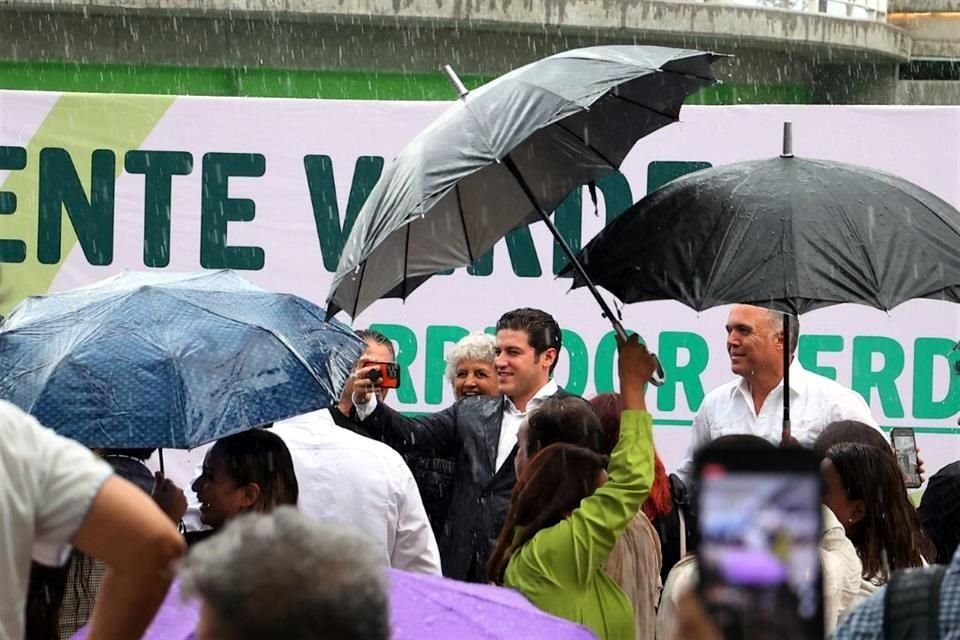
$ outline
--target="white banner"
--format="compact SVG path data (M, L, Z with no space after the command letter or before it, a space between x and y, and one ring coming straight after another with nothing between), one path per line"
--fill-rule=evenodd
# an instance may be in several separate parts
M0 276L5 310L23 296L87 284L124 270L234 268L262 287L297 294L323 305L342 244L344 218L355 215L382 167L420 130L447 107L447 103L373 102L89 95L0 91L0 214ZM901 175L957 206L960 202L960 108L753 106L684 108L681 121L640 141L616 175L602 183L597 210L584 192L580 216L572 204L557 223L586 241L602 228L606 220L672 176L698 168L778 155L783 120L793 121L796 155L860 164ZM452 403L452 391L443 377L443 353L466 331L490 328L504 311L523 305L552 312L566 331L564 351L556 375L561 386L588 397L613 388L614 350L609 328L585 289L568 293L569 281L554 278L558 251L542 224L497 245L491 265L434 277L405 302L381 300L356 320L355 327L375 326L396 341L406 381L390 402L404 411L436 411ZM956 305L915 300L889 313L844 304L801 317L800 361L864 394L881 425L916 427L929 473L960 457L956 423L960 407L960 376L951 375L945 354L960 335L960 311ZM669 469L677 464L687 443L690 422L705 392L731 378L725 347L725 307L697 313L675 302L635 304L623 309L625 325L639 332L662 358L670 381L648 395L657 423L657 445Z

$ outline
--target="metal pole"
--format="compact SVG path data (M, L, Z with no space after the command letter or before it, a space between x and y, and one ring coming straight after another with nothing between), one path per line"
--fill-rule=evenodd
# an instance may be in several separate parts
M792 134L792 122L786 120L783 125L783 143L781 158L792 158L794 157L792 145L793 141Z
M441 69L457 93L457 99L463 99L469 92L469 91L462 82L450 64L445 64Z
M791 440L790 394L789 390L790 372L790 346L791 324L790 315L783 313L783 384L783 418L781 440L781 446L786 446Z
M507 155L502 162L514 177L525 194L559 245L573 267L582 279L601 308L602 313L611 323L615 332L621 340L626 341L628 337L627 333L606 302L578 259L549 216L539 203L511 157ZM660 362L656 355L650 352L656 364L656 370L649 381L655 386L661 386L666 379Z

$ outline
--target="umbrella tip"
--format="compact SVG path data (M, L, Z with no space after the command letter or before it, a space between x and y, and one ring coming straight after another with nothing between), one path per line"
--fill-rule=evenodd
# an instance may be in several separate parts
M793 144L792 135L792 121L785 121L783 124L783 143L781 157L784 158L792 158L794 157L792 145Z
M462 82L457 74L450 64L445 64L441 69L454 89L457 93L457 99L463 99L469 92L469 91Z

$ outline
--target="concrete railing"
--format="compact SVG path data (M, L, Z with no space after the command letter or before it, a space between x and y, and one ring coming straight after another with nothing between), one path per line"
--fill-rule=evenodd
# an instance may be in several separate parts
M320 14L331 10L335 13L379 15L418 13L417 6L423 4L433 4L431 13L453 17L461 13L460 18L481 17L485 12L478 1L474 7L470 2L463 3L459 0L409 0L389 2L385 0L110 0L0 0L0 8L4 5L37 8L51 10L72 8L86 10L101 9L189 13L230 12L240 15L267 12L273 14ZM787 10L838 17L884 21L887 10L887 0L677 0L684 2L702 2L706 4L737 5L759 8ZM628 0L575 0L569 3L561 2L551 12L550 1L545 3L546 12L562 16L566 8L570 13L593 12L587 6L595 4L605 10L616 9L616 4L637 4ZM541 2L527 2L529 11L505 5L500 12L507 14L537 13L536 5L541 4ZM915 0L923 2L951 2L960 0ZM906 3L912 0L894 0Z
M878 21L885 21L887 13L888 0L701 0L705 3L712 4L748 6L758 8L776 9L794 11L812 14L821 14L826 16Z
M607 42L635 41L736 52L758 45L769 49L771 42L788 55L824 55L834 63L853 57L870 61L908 60L912 49L909 33L886 22L888 0L534 0L494 2L487 0L0 0L0 55L18 59L81 59L93 61L150 61L155 63L208 65L259 64L313 68L320 64L344 68L399 65L406 69L435 69L437 58L448 59L453 50L461 67L496 73L515 67L519 61L541 58L544 51ZM563 38L563 42L544 49L542 38ZM398 61L396 51L410 51L410 58ZM57 38L38 38L35 33L57 33Z

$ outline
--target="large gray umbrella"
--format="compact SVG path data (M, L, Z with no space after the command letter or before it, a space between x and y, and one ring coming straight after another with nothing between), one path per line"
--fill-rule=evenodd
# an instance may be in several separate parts
M468 94L459 84L462 99L413 140L388 167L361 210L347 240L328 297L328 315L344 310L354 317L382 296L405 298L432 275L445 269L470 265L513 228L543 218L555 233L547 215L573 190L617 168L638 139L676 120L685 97L715 81L710 66L718 55L660 47L608 46L568 51L522 67Z
M588 277L626 303L667 299L679 301L697 310L733 303L755 304L795 315L832 304L855 303L888 310L914 297L960 302L960 212L938 197L899 177L857 165L793 157L789 123L785 125L784 152L780 157L721 166L685 176L648 195L616 219L584 247L579 258ZM565 274L575 276L574 287L587 285L587 280L569 267ZM784 394L785 435L789 435L788 394ZM788 349L784 349L785 388L789 384ZM786 322L785 343L789 342L790 321Z

